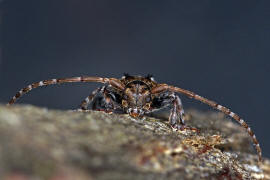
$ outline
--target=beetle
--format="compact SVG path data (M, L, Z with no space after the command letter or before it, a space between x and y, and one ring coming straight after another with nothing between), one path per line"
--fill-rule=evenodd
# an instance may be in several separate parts
M181 100L176 93L180 93L194 99L206 104L224 113L240 123L241 126L245 128L254 143L258 156L259 161L262 161L262 152L258 141L252 130L242 118L228 108L188 90L166 84L158 84L151 75L143 76L132 76L128 74L125 74L121 79L113 78L107 78L87 76L64 78L45 80L34 83L31 84L17 92L15 96L11 99L7 105L14 104L16 100L33 89L38 87L57 84L80 82L97 82L105 84L105 85L98 88L85 98L80 105L80 111L86 111L89 105L91 105L90 109L95 110L99 110L112 113L115 112L121 112L129 114L131 117L138 118L158 110L168 107L170 108L169 123L171 127L177 130L183 130L187 129L196 130L196 128L192 128L185 125L184 116L184 111Z

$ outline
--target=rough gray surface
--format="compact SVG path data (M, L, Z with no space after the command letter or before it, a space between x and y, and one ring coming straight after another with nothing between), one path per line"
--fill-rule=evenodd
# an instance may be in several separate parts
M266 159L258 167L257 158L246 132L237 125L233 123L222 114L214 112L210 113L205 113L193 110L187 112L187 124L200 129L200 133L189 131L174 132L165 121L153 118L133 119L127 115L111 114L100 112L91 112L87 113L64 111L49 110L45 108L39 108L32 106L18 106L6 107L0 105L0 179L9 180L41 179L58 180L75 180L95 179L99 180L144 179L194 179L262 179L263 175L262 170L263 168L265 179L269 179L270 161Z

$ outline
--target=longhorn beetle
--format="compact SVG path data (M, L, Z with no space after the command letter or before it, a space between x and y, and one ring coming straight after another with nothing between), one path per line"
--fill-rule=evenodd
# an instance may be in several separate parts
M177 87L165 84L158 84L151 75L145 77L139 76L132 76L125 74L122 78L118 79L114 78L107 78L86 76L57 79L51 79L33 83L22 89L11 99L7 105L11 105L24 94L27 93L33 89L38 87L56 84L78 82L97 82L105 84L105 85L96 89L87 97L82 102L80 106L80 111L87 111L89 104L92 110L99 110L107 112L121 112L126 113L133 117L141 117L145 114L148 114L154 111L167 107L171 107L171 111L169 117L169 123L174 129L181 130L187 129L196 130L196 128L191 128L185 125L184 120L184 110L180 98L175 93L180 93L194 99L202 102L228 115L240 123L241 126L244 127L252 139L257 152L259 161L262 161L262 155L259 143L255 135L251 129L243 119L229 109L213 101L196 94L193 92Z

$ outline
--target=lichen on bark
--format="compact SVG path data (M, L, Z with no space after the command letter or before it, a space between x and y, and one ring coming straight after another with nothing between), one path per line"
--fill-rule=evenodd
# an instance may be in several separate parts
M0 104L0 179L9 180L17 178L26 179L74 179L78 180L91 179L103 180L108 179L168 179L263 179L270 179L270 162L267 158L259 165L249 138L244 130L220 113L214 112L202 112L195 110L188 110L186 123L190 126L200 129L200 133L188 130L182 131L173 131L166 121L157 118L147 117L140 119L134 119L127 115L113 114L92 111L87 113L53 110L26 105L9 107Z

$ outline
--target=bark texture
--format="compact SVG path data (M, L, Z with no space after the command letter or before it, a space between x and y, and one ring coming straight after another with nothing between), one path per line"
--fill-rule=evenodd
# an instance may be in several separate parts
M136 180L147 179L163 180L182 179L198 180L203 179L264 179L270 179L270 161L265 158L262 164L258 165L257 156L246 132L242 128L220 113L212 112L202 112L194 110L187 111L187 125L200 129L200 133L188 130L177 132L171 129L163 118L146 117L142 119L133 119L127 115L113 114L92 111L88 113L53 110L26 105L7 107L0 104L0 179L7 180L34 180L38 179L45 180L111 180L132 179Z

